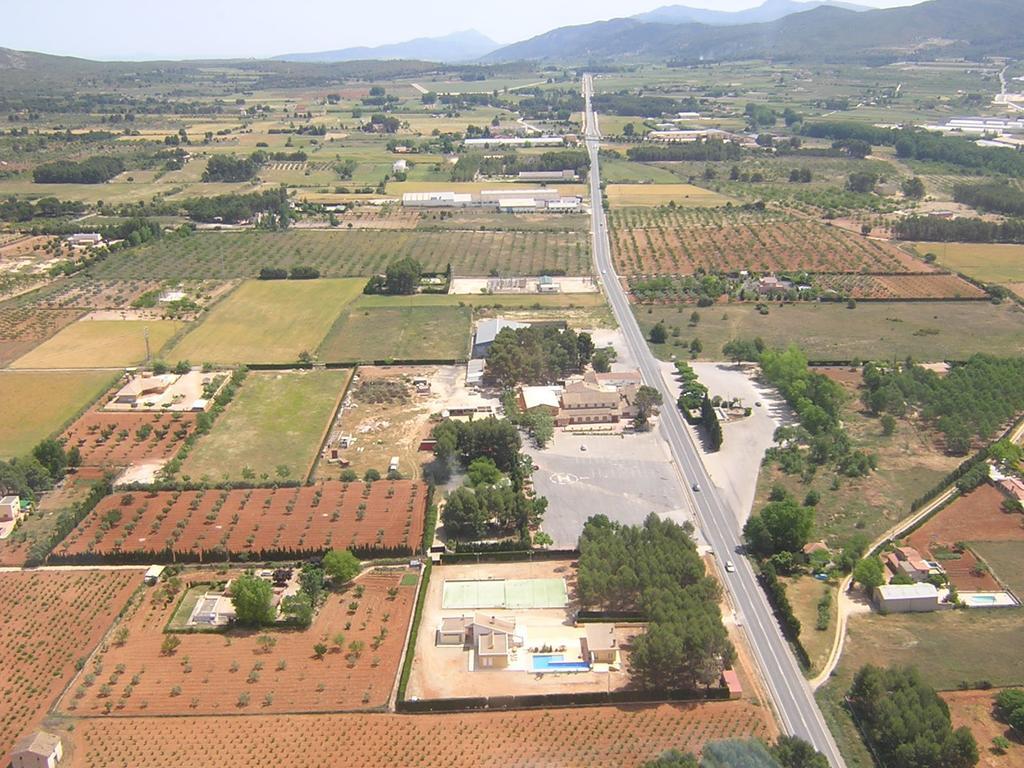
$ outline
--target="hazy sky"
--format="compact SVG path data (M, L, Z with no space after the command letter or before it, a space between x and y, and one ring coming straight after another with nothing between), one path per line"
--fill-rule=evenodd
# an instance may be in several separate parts
M446 0L291 0L174 0L168 3L151 0L0 0L0 47L94 58L142 59L218 57L260 57L293 52L328 50L361 45L376 45L473 28L502 43L515 42L557 27L640 13L673 2L669 0L591 0L587 3L544 0ZM763 0L687 0L686 5L736 11L757 5ZM911 4L915 0L853 0L861 4L882 7Z

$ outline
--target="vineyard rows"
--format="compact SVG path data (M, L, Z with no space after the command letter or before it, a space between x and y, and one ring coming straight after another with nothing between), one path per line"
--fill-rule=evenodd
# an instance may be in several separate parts
M984 299L988 296L983 290L954 274L936 273L932 274L870 275L817 274L813 279L815 287L836 292L845 297L858 299L893 300L920 299Z
M181 442L195 429L195 413L109 413L90 411L77 420L63 435L66 450L77 447L81 456L81 467L122 467L144 461L167 460L176 454Z
M186 237L168 237L152 245L113 255L94 268L97 277L111 279L185 279L192 278L225 279L255 277L263 266L286 267L305 265L317 268L324 277L367 276L382 272L391 261L407 256L419 260L426 271L444 271L450 262L456 274L485 276L496 270L513 274L536 275L562 270L569 274L590 274L589 237L583 232L472 231L426 232L412 230L382 231L354 229L337 231L293 230L287 232L201 233Z
M800 219L775 212L735 211L724 209L680 209L652 208L613 211L611 215L612 244L617 270L622 274L691 274L699 270L710 272L737 272L743 270L764 273L783 271L837 272L853 273L922 271L923 265L895 247L808 219Z

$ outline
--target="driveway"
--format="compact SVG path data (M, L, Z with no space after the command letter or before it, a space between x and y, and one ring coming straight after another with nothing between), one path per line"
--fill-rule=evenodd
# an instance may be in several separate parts
M576 546L585 521L593 515L604 514L612 520L631 525L640 524L652 512L681 523L693 518L685 499L674 465L670 462L662 440L657 433L577 436L557 430L551 445L543 451L530 451L538 468L532 475L537 492L549 500L542 528L553 538L555 548L572 548Z

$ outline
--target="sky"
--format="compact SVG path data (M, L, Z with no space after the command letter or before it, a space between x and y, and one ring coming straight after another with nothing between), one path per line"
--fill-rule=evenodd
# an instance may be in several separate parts
M500 2L493 0L389 0L380 3L361 0L293 0L287 4L276 0L177 0L157 3L153 0L0 0L0 47L98 59L128 59L245 58L400 42L414 37L436 36L473 28L506 45L562 26L636 14L668 4L673 0L590 0L586 3L531 0ZM724 10L738 10L759 5L762 0L686 0L686 5ZM915 0L854 0L860 4L881 7L909 4Z

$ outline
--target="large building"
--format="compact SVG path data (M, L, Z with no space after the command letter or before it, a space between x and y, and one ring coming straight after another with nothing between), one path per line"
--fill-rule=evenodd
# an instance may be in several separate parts
M889 613L922 612L928 612L937 610L939 606L938 591L934 585L927 583L917 583L909 585L900 585L888 584L877 587L874 592L874 598L879 610Z
M540 146L563 146L565 141L562 137L554 136L541 136L537 137L494 137L465 139L464 144L468 147L509 146L519 147Z
M545 411L553 416L556 426L565 427L584 425L613 424L636 416L635 398L641 382L639 371L627 371L608 374L597 374L589 372L583 376L572 377L562 386L524 386L520 388L518 397L519 407L526 411Z
M433 192L409 192L403 194L402 203L404 207L447 208L456 207L467 207L473 205L472 194L462 194L449 191L435 191Z
M531 324L514 321L499 317L484 320L479 323L475 333L472 354L472 358L485 358L491 346L499 333L506 328L514 330L528 328Z

